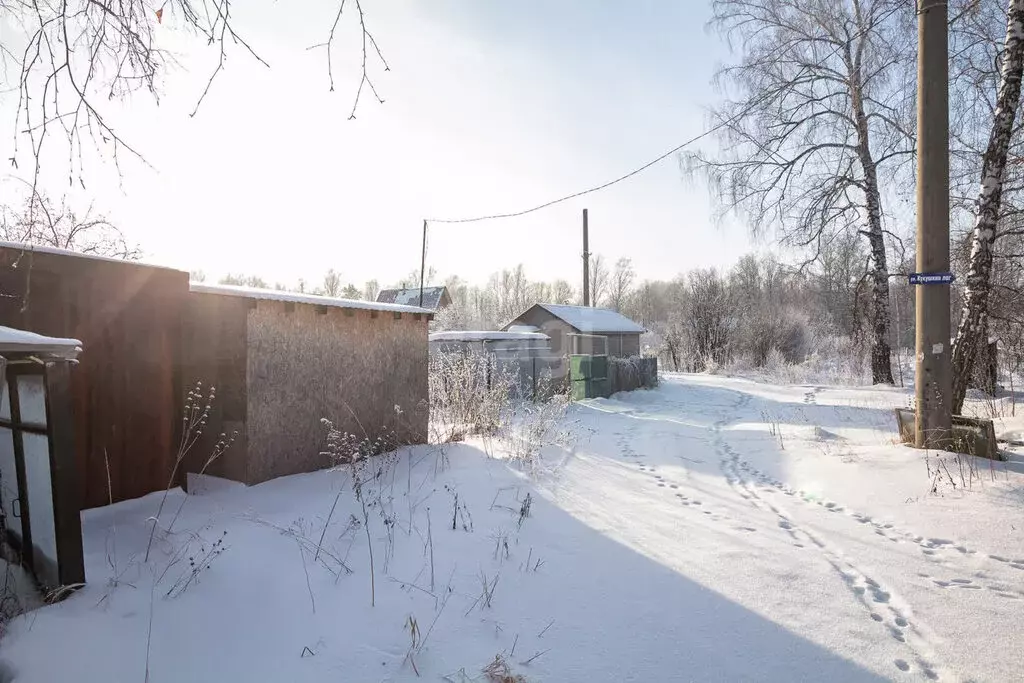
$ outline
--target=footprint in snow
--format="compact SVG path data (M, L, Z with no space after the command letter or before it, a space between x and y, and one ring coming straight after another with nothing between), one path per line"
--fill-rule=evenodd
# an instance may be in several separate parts
M895 621L896 625L902 628L903 628L907 627L908 623L908 622L905 618L901 617L896 617Z
M894 663L897 668L902 671L905 672L909 671L910 666L905 660L901 659L897 659Z
M881 622L883 621L883 617L879 614L872 612L870 615L873 620L877 622Z

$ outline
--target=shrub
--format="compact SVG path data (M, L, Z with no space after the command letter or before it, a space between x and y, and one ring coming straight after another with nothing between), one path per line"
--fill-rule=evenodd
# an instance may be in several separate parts
M430 436L434 443L443 443L462 440L465 436L475 434L492 435L498 431L504 413L510 405L516 381L507 370L497 366L492 357L482 352L472 351L464 353L434 353L429 362Z

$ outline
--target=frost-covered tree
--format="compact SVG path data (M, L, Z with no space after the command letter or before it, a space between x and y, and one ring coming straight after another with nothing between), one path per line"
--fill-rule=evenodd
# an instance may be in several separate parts
M235 274L229 273L221 278L218 283L223 285L242 286L263 289L268 288L268 282L261 277L255 275ZM283 290L284 286L277 282L273 288Z
M729 321L730 315L728 294L726 284L719 273L713 269L698 269L690 273L687 279L688 293L687 299L688 305L684 317L684 330L690 347L692 362L703 370L714 364L722 365L727 361L729 348Z
M340 274L332 268L327 271L323 278L321 289L324 295L331 297L339 297L343 286Z
M576 297L575 291L571 284L567 281L562 279L558 279L553 282L551 288L551 299L550 303L567 305L572 303Z
M596 307L600 307L604 305L606 297L608 293L610 276L608 270L607 265L602 255L598 254L591 257L589 269L590 291L590 305Z
M1021 95L1021 83L1024 72L1024 0L1008 0L1005 34L1002 49L998 55L999 77L987 146L982 157L981 180L976 203L976 215L971 233L971 247L962 314L953 349L953 386L952 409L956 414L961 411L979 347L987 343L989 306L991 295L995 245L1000 235L1004 181ZM1020 232L1015 221L1003 221L1004 235Z
M57 204L38 192L30 189L29 197L21 207L0 206L0 240L27 244L48 246L88 254L132 260L139 259L142 251L128 243L122 231L103 215L96 214L91 206L81 215L69 207L65 199Z
M889 279L883 183L898 176L913 153L913 86L915 50L913 3L906 0L714 0L712 25L740 48L739 60L718 72L724 102L712 112L721 145L719 151L693 154L686 159L689 170L704 172L724 210L741 212L756 232L774 232L785 244L814 251L840 233L852 233L864 237L870 252L870 281L872 372L874 383L891 383Z
M636 274L633 268L631 259L623 257L617 260L611 278L608 300L609 306L618 312L622 312L626 306Z

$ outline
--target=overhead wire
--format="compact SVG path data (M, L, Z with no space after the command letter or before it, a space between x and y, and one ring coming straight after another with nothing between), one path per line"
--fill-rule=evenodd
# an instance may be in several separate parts
M777 92L770 92L751 102L740 111L711 127L707 130L687 140L640 166L607 182L551 200L523 210L457 219L425 219L428 223L447 224L462 224L524 216L568 201L606 189L639 174L689 146L731 125L746 115L763 101L775 96ZM842 46L836 46L829 55L822 58L822 63L839 52ZM807 71L811 65L805 63L800 72ZM790 80L799 79L804 73L799 73Z

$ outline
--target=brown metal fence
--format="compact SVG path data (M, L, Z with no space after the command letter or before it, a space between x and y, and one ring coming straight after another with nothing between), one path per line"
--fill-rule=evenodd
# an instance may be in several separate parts
M608 373L609 395L622 391L631 391L641 388L654 388L658 383L657 357L635 357L631 358L609 358Z
M165 488L175 455L181 408L181 317L188 290L188 274L180 271L123 262L4 246L0 248L0 324L51 336L76 338L84 343L78 366L72 374L72 391L75 419L75 448L82 507L91 507L139 496Z

